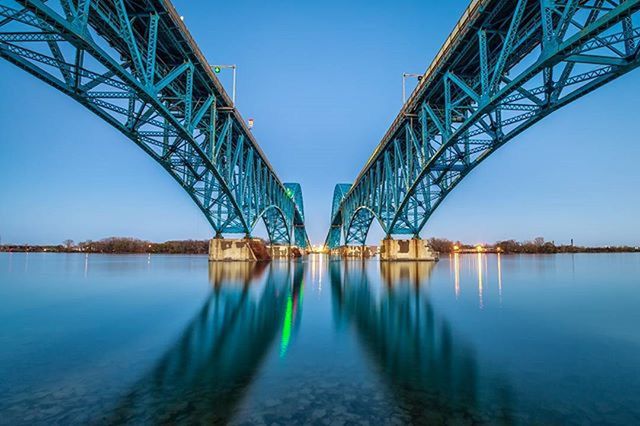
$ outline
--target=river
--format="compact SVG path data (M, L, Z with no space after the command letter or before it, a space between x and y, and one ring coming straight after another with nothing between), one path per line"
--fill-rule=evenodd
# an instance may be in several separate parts
M339 261L318 254L293 262L208 264L206 256L0 253L0 424L150 424L154 423L309 424L640 424L640 254L510 255L472 254L445 256L437 263L381 263L377 260Z

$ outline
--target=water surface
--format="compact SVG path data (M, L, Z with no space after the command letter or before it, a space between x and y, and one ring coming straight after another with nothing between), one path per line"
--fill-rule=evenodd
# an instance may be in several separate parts
M381 263L377 261L334 261L320 255L293 262L210 264L205 256L163 256L0 253L0 424L230 423L235 424L408 424L441 423L464 424L640 424L640 254L606 254L519 256L475 254L445 257L438 263Z

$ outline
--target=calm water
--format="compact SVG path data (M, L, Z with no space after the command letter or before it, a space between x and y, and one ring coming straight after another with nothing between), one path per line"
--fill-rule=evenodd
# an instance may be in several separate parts
M381 264L377 261L333 261L317 255L295 263L209 265L205 256L130 256L0 253L0 424L139 423L326 424L486 423L495 424L640 424L640 255L628 254L524 256L466 255L444 258L438 263Z

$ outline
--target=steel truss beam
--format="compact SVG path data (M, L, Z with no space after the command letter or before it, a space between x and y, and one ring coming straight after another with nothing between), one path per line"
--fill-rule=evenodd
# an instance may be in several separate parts
M119 0L0 0L0 56L73 98L124 134L161 165L185 190L204 214L218 236L224 234L250 234L259 219L264 219L270 237L274 242L288 244L295 242L304 247L308 244L304 223L301 192L297 200L278 178L226 93L190 37L172 6L168 2Z
M628 72L640 66L640 0L613 1L593 0L486 0L472 3L456 33L450 37L354 183L346 192L334 195L331 227L325 243L332 248L340 245L342 239L348 244L364 244L372 219L376 218L387 235L409 235L417 237L432 213L460 181L475 167L504 144L554 111Z

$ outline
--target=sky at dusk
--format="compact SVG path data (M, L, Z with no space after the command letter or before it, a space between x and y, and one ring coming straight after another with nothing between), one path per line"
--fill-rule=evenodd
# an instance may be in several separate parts
M313 243L323 243L328 228L334 184L352 182L401 107L401 73L424 72L468 3L464 0L436 1L336 1L314 2L200 1L174 0L174 4L210 63L238 65L237 105L244 118L255 118L254 134L282 181L302 184L308 232ZM131 236L154 241L210 238L213 230L181 187L137 146L79 104L7 62L0 59L0 236L2 243L59 243L68 238L78 241L115 236ZM506 145L477 168L448 196L421 232L423 237L443 237L477 243L511 238L523 240L541 236L561 244L573 238L577 244L592 245L621 244L640 245L640 196L639 147L637 101L640 97L640 71L635 71L549 116ZM375 224L368 240L374 245L383 236ZM230 93L230 73L220 77ZM267 236L263 229L256 229L257 236Z

